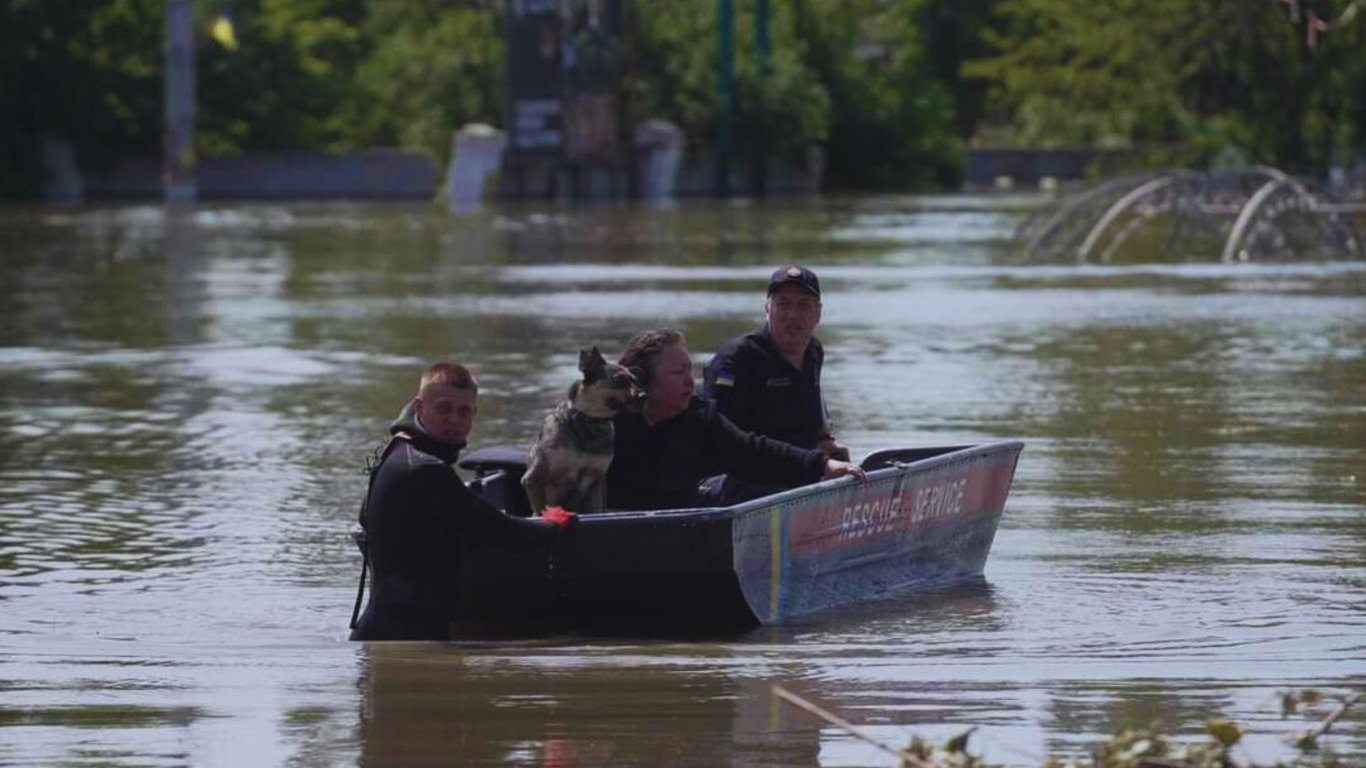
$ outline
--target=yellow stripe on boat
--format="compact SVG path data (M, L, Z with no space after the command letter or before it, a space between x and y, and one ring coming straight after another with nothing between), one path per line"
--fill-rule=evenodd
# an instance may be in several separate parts
M782 561L784 548L782 518L784 506L779 505L772 508L770 512L770 541L771 559L769 617L769 621L776 621L781 617L780 606L782 579Z

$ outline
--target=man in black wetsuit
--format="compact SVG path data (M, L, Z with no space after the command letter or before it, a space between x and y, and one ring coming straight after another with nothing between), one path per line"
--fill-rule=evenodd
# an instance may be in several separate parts
M417 395L389 430L393 436L373 473L361 520L367 536L367 557L374 576L369 602L350 636L352 640L449 640L449 621L457 614L459 557L469 538L504 546L524 547L544 543L566 529L573 520L572 512L527 519L510 517L469 491L452 467L473 426L476 414L477 381L465 367L450 363L435 363L423 375Z
M824 357L823 347L814 334L821 319L821 286L815 273L799 265L786 265L776 270L768 283L764 327L729 340L715 354L704 373L704 396L715 403L718 411L742 429L803 448L820 450L828 457L848 461L848 449L834 438L821 390L821 373ZM731 503L762 495L771 489L723 477L707 482L708 493L722 503Z

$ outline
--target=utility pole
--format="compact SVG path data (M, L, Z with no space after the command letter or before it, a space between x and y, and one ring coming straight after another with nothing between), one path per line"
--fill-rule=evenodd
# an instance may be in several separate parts
M165 203L194 203L197 198L196 159L193 147L193 133L195 98L195 80L193 26L190 0L166 0L165 20L166 48L164 79L163 154L163 194Z
M717 0L717 71L719 106L714 191L717 196L725 197L730 195L730 174L732 159L732 118L734 99L734 10L733 0Z
M755 53L760 90L766 88L768 78L771 72L771 43L769 31L769 0L755 0L755 16L754 37ZM753 152L751 163L752 194L757 197L766 195L767 179L767 145L769 137L764 137L751 137Z

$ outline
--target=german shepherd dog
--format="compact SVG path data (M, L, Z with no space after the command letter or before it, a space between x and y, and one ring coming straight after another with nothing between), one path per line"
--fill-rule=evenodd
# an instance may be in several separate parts
M521 481L535 515L539 514L548 506L558 506L577 513L602 512L606 502L606 473L613 457L614 445L613 417L623 409L639 407L643 396L629 370L622 366L606 361L596 346L589 350L580 350L579 369L584 377L571 385L568 395L545 419L538 438L530 453L528 468Z

